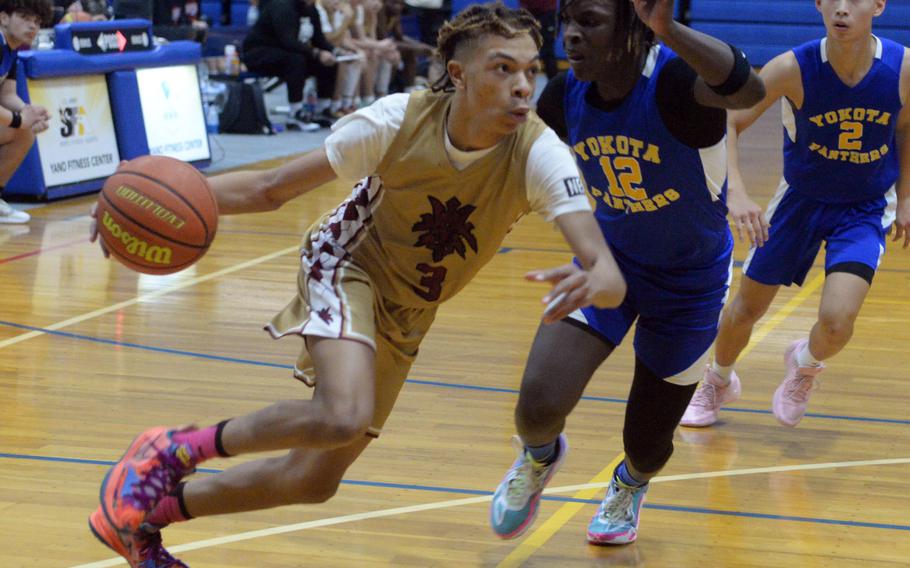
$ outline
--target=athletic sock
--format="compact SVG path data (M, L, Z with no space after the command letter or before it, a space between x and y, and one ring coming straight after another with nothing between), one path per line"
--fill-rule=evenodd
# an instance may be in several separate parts
M648 482L642 482L633 477L627 469L625 460L614 470L614 480L627 488L633 489L644 486Z
M180 483L174 491L174 492L162 499L152 512L148 516L145 522L158 529L163 528L172 523L186 521L192 518L186 509L184 501L183 494L185 483Z
M807 342L797 353L796 358L798 366L803 367L818 367L822 363L813 356L809 348L809 343Z
M226 420L216 425L201 429L174 433L172 439L175 443L189 445L193 455L194 465L215 457L229 457L229 455L224 449L222 443L222 436L223 430L228 421Z
M724 379L726 384L728 384L733 370L733 365L726 366L722 366L718 364L716 360L712 364L712 370L719 376Z
M535 462L540 465L550 465L555 461L558 454L559 442L558 436L553 442L540 446L525 446L525 448L528 453Z

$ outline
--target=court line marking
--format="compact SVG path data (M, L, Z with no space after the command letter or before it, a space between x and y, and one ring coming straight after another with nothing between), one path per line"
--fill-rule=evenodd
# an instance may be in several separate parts
M560 509L535 531L514 551L515 557L511 554L499 564L496 568L509 568L518 566L530 557L567 523L568 523L581 508L571 508L567 505ZM817 290L826 277L823 271L816 276L779 309L752 334L749 342L740 354L738 360L742 360L746 355L788 316ZM604 486L598 480L604 475L605 469L584 486L587 488L593 485ZM625 457L621 451L611 462L614 468Z
M33 250L9 257L0 258L0 264L3 264L38 255L47 252L90 242L88 238L83 238L83 239L61 243Z
M464 498L333 517L240 533L167 547L173 554L294 532L358 521L483 503L491 500L492 494L476 497ZM655 477L651 483L677 481L716 477L837 468L858 467L880 465L910 464L910 458L894 458L878 460L867 460L742 469ZM814 519L807 517L790 517L774 515L670 506L644 504L647 508L681 512L743 516L800 522L817 522L825 524L845 524L851 526L866 526L870 528L892 528L898 530L910 530L910 526L896 525L875 526L868 523L863 525L850 521L842 521L831 519ZM545 490L545 494L549 494L601 488L607 483L597 483L558 487ZM77 565L71 568L105 568L125 564L122 558L117 558Z
M42 331L47 334L74 339L174 355L192 357L209 360L266 367L293 370L293 365L217 355L127 342L79 334L71 332L59 331L0 320L0 325L35 331ZM520 390L507 388L444 382L420 379L406 379L407 383L425 386L510 394L518 394ZM862 422L908 425L910 420L889 418L852 416L807 412L805 417ZM758 414L771 415L771 410L739 407L721 408L722 412ZM625 404L628 400L618 398L584 395L581 400L589 401Z
M597 494L602 486L608 485L614 469L622 460L625 454L620 454L598 474L593 479L593 483L573 489L557 488L561 491L577 491L573 498L584 502L575 501L564 504L537 529L516 547L498 564L496 568L510 568L519 566L539 549L545 545L558 531L582 509L586 502Z
M54 331L112 312L186 288L250 267L299 250L299 245L295 245L225 268L216 271L202 276L195 277L166 288L161 289L145 294L140 295L130 299L49 325L45 329ZM28 340L46 334L46 331L31 331L0 342L0 349L8 347Z

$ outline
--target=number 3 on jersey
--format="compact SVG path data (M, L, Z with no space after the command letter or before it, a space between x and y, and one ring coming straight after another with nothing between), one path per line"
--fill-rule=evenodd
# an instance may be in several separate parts
M647 191L638 185L642 183L642 175L640 165L636 158L625 156L612 157L608 156L601 156L599 162L608 182L610 194L616 197L624 197L638 201L641 201L648 198Z

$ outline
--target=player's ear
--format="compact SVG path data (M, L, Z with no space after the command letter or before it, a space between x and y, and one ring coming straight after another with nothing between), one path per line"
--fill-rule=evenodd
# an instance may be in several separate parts
M452 59L447 64L447 72L456 90L465 90L465 67L463 63L456 59Z
M886 4L886 0L875 0L875 6L874 17L879 17L884 12Z

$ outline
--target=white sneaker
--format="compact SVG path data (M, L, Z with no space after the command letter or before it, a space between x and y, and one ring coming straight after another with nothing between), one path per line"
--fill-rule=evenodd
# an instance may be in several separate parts
M23 211L16 210L6 202L0 198L0 224L23 224L28 222L31 218L29 214Z

